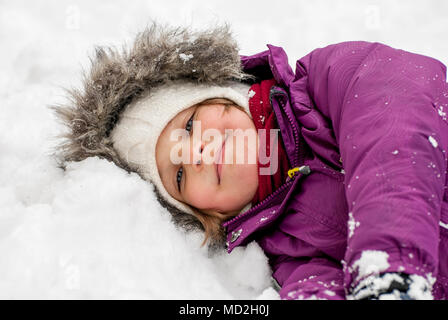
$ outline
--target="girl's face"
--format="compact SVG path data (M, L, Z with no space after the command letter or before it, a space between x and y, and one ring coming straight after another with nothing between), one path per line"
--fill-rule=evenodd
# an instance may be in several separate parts
M157 142L156 149L156 162L162 182L170 195L177 200L189 205L207 214L228 218L237 214L252 200L258 187L258 175L257 171L258 153L258 139L253 121L245 112L234 106L226 106L222 104L211 104L207 105L194 106L183 111L176 115L163 130ZM184 133L183 140L178 136L179 131ZM244 132L245 138L237 133Z

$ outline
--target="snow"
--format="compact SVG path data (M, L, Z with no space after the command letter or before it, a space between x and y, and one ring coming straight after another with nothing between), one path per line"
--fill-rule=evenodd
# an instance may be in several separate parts
M439 116L441 116L445 121L446 119L446 112L443 111L443 106L440 106L438 110L438 112Z
M389 266L388 259L389 256L387 252L375 250L364 250L362 253L360 258L351 265L354 270L358 269L357 279L363 278L372 274L378 274L383 271L387 270Z
M429 135L428 139L431 144L434 148L437 148L438 144L438 143L435 139L434 137L430 136Z
M112 164L94 157L78 163L70 163L65 174L55 169L48 173L48 179L41 181L42 175L37 172L27 183L21 180L2 191L2 214L0 251L3 256L0 265L2 289L1 298L126 298L167 298L172 299L191 297L199 299L230 298L255 298L263 293L269 286L270 275L266 260L260 248L254 243L245 248L237 248L232 256L222 252L209 259L207 250L200 248L201 234L187 235L177 231L170 221L168 213L157 203L151 187L135 174L127 174ZM40 191L34 189L39 183L50 184L49 189Z
M325 294L329 296L335 296L336 294L336 293L330 290L325 290L324 293Z
M352 212L349 212L348 229L349 231L348 238L351 238L354 234L355 229L360 226L360 222L355 220Z
M278 294L272 287L267 259L255 242L244 248L237 248L229 255L224 252L210 256L205 248L199 248L203 237L198 233L186 234L173 226L166 211L157 202L150 186L134 174L128 174L106 161L95 158L69 164L66 173L58 168L50 153L58 135L63 129L47 106L65 101L63 88L80 86L82 69L87 70L95 45L113 45L120 49L123 42L127 43L153 19L165 23L201 28L228 21L244 55L266 50L266 42L284 47L293 67L296 59L316 48L341 41L356 40L379 41L448 62L448 44L445 40L447 2L442 0L422 3L415 1L372 1L368 4L353 0L342 1L320 0L311 2L291 0L282 2L283 10L271 10L270 1L257 1L257 12L250 2L214 1L203 2L166 0L161 3L145 0L96 2L83 0L33 1L0 2L0 42L2 46L0 65L0 130L0 256L0 298L79 299L137 298L148 299L278 299ZM292 26L296 27L301 39L290 35ZM195 59L187 54L179 52L179 59ZM276 22L267 24L260 16ZM423 15L432 18L416 20Z
M257 93L255 91L251 90L249 90L248 95L249 98L251 98Z
M185 64L187 62L194 57L194 55L190 54L186 55L188 54L180 53L182 54L179 54L180 59L182 59Z
M410 297L415 300L433 300L433 297L431 291L431 290L427 289L432 287L428 284L428 282L424 277L416 275L410 275L411 284L407 292Z
M441 220L439 223L440 226L446 229L448 229L448 223L443 223Z

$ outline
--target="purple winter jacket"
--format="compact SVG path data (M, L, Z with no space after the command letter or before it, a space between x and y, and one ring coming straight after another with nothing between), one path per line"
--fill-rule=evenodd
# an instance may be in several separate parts
M448 299L448 209L447 170L448 125L446 114L448 110L448 85L446 81L446 67L436 59L392 48L384 44L359 41L350 41L317 49L297 61L295 74L288 64L287 56L282 48L268 45L268 50L255 55L241 57L244 70L262 79L274 77L278 84L271 92L271 100L291 167L309 166L311 172L299 172L259 204L223 224L227 233L228 252L253 240L257 241L269 259L274 278L281 287L280 294L281 299L313 298L344 299L361 280L372 273L401 272L420 275L434 283L432 292L435 299ZM364 251L377 253L384 258L378 269L372 268L366 260L361 264Z

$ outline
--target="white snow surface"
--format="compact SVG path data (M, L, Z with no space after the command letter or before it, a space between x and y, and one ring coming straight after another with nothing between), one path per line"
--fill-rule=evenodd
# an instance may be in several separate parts
M390 266L388 260L389 256L387 252L376 250L364 250L361 255L359 259L353 263L352 268L358 271L357 279L373 274L378 274L382 271L385 271Z
M434 148L437 148L438 144L437 140L433 137L431 136L429 136L428 139L431 144Z
M211 256L200 245L203 236L197 233L187 234L175 228L170 221L168 212L157 203L151 186L134 174L128 174L107 161L96 158L69 164L65 172L58 168L51 154L57 135L64 130L49 109L49 105L66 102L64 88L81 85L81 69L89 70L89 58L95 45L121 45L127 43L153 19L175 25L187 25L200 29L219 23L229 22L243 54L253 54L265 49L267 43L284 47L293 66L296 60L316 48L341 41L354 40L380 41L393 46L434 57L446 63L448 59L448 44L445 40L448 23L448 2L443 0L422 2L405 0L364 2L353 0L284 1L272 8L272 1L183 1L167 0L160 2L137 0L131 2L122 0L104 2L55 0L18 1L0 1L0 109L0 280L0 299L17 299L29 298L52 299L278 299L278 295L272 287L267 259L256 243L235 250L229 255L224 252Z

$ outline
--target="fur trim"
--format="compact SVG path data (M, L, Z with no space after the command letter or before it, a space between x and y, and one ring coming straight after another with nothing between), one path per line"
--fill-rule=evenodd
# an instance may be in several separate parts
M186 28L174 28L153 24L136 36L131 49L119 51L111 47L97 47L95 56L91 60L91 68L89 73L84 75L82 88L69 90L69 104L52 106L57 116L68 127L68 132L62 135L63 142L58 146L56 152L62 169L67 161L80 161L93 155L113 162L121 168L141 174L136 168L131 168L115 151L109 134L114 127L122 110L133 101L153 88L181 79L204 84L222 84L229 80L242 81L253 78L242 71L238 47L231 35L227 25L204 31L194 32ZM188 229L198 225L196 218L190 215L182 215L168 208L173 215L174 222Z

